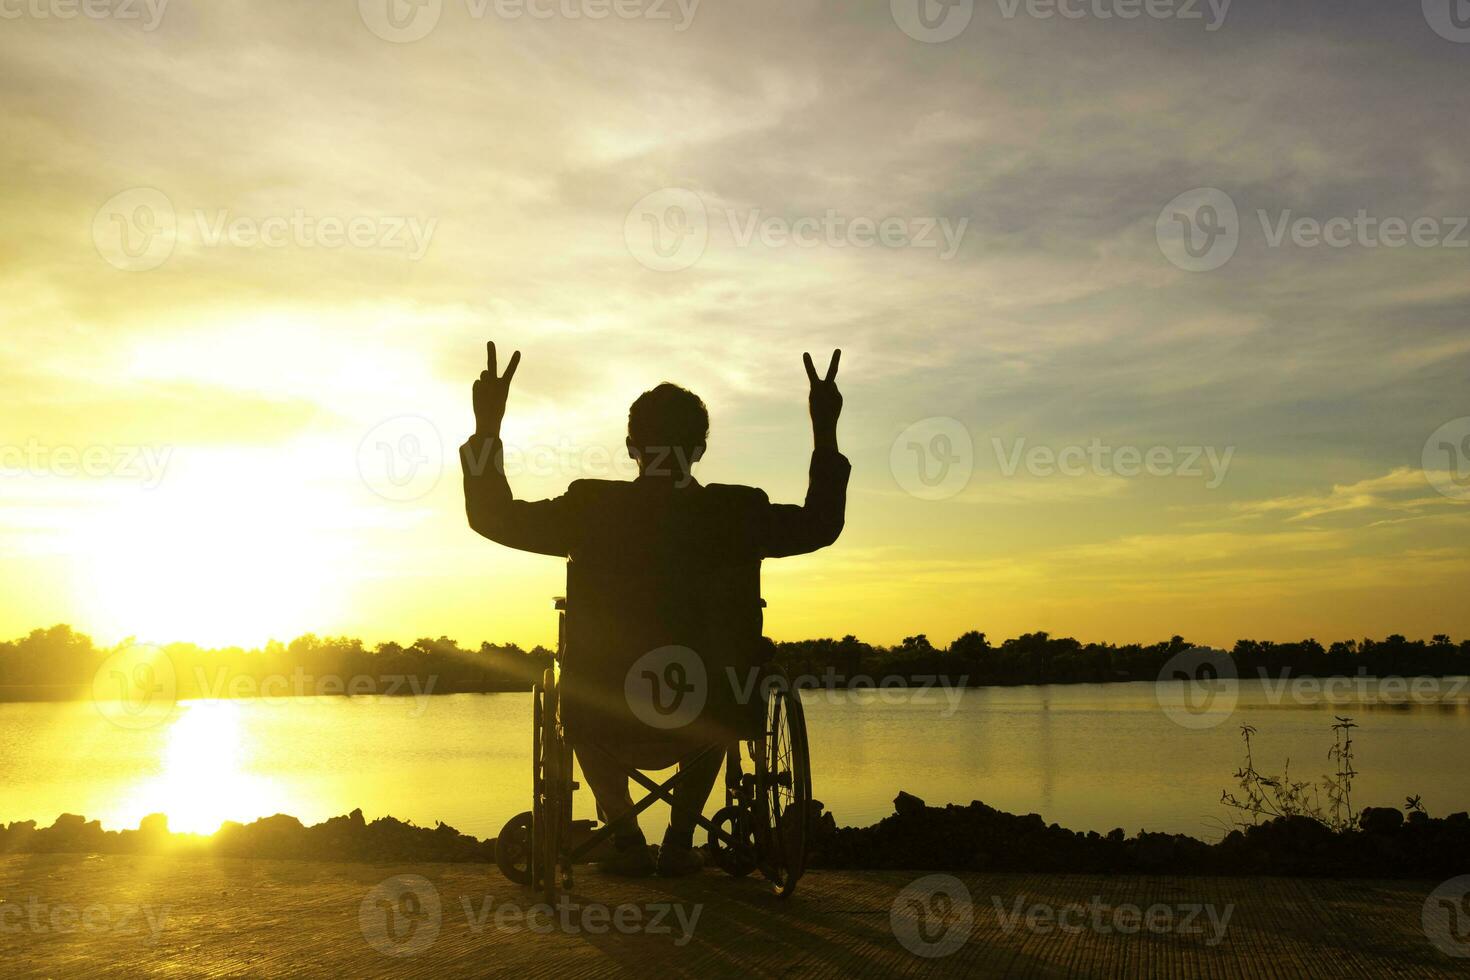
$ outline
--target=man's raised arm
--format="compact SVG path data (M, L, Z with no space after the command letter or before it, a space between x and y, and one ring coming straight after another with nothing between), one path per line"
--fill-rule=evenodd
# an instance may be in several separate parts
M762 552L765 557L780 557L807 553L834 543L844 527L846 491L851 465L838 449L837 424L842 406L842 397L835 383L841 352L837 349L833 354L825 378L819 377L809 354L802 355L810 385L809 402L814 446L809 469L809 482L805 502L802 506L775 504L770 506L763 531Z
M503 471L503 447L500 436L510 383L519 364L520 352L514 352L503 376L497 376L495 343L487 343L487 368L474 384L472 394L477 431L460 447L466 509L470 527L486 538L515 549L556 556L567 556L572 538L574 517L567 497L533 502L515 500Z

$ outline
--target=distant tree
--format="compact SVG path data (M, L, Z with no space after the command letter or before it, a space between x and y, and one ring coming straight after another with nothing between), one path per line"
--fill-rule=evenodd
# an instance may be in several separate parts
M948 652L952 655L971 660L980 660L992 649L985 633L971 629L955 639L950 645Z
M928 639L926 634L921 633L914 636L904 637L900 649L905 655L916 656L929 656L937 652Z

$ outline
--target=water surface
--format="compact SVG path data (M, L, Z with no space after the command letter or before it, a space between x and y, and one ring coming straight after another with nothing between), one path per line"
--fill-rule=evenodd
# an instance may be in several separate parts
M1434 815L1470 808L1470 707L1464 678L1429 683L1411 696L1355 688L1344 697L1280 696L1258 682L1242 682L1234 712L1218 711L1213 727L1185 728L1161 709L1156 685L1144 683L990 688L918 695L873 691L805 694L816 794L843 824L865 825L890 813L892 797L902 788L935 804L980 800L1013 813L1035 812L1072 829L1183 832L1216 839L1229 815L1218 801L1243 757L1239 726L1254 725L1257 769L1277 773L1288 759L1295 778L1318 778L1334 768L1327 755L1335 714L1355 718L1358 804L1397 806L1416 793ZM167 720L141 731L117 727L92 702L0 704L0 821L35 819L46 826L62 812L81 813L111 829L132 828L148 813L165 812L174 830L213 831L224 820L246 821L283 811L311 823L361 807L369 819L389 814L431 827L438 820L480 837L494 835L509 816L528 807L530 731L527 693L429 697L292 697L181 702ZM645 815L649 834L660 833L667 812L660 805ZM590 796L579 792L579 816L592 816Z

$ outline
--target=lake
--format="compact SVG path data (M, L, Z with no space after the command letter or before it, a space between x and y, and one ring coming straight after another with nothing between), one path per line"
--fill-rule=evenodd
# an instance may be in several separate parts
M1016 687L923 692L805 692L815 792L841 824L866 825L888 814L900 788L934 803L981 801L1016 814L1034 812L1072 829L1182 832L1217 840L1231 815L1218 802L1242 759L1240 725L1253 725L1256 765L1262 773L1277 774L1289 758L1295 779L1318 778L1334 769L1328 758L1334 715L1350 715L1357 723L1355 805L1399 806L1413 793L1437 816L1470 806L1470 681L1456 678L1390 686L1358 680L1340 691L1280 690L1258 681L1241 681L1232 711L1227 703L1181 717L1176 694L1150 683ZM278 697L180 702L160 723L137 729L117 726L92 702L0 704L0 821L34 819L47 826L62 812L81 813L110 829L133 828L150 812L167 812L173 829L210 833L225 819L244 822L281 811L311 823L361 807L368 819L390 814L428 827L440 820L476 837L494 836L508 816L528 808L530 728L528 693L421 697ZM645 828L657 840L667 812L661 805L645 814ZM579 816L593 815L590 793L578 792Z

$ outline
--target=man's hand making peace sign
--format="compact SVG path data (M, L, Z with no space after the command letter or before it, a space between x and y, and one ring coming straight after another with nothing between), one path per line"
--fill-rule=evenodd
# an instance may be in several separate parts
M505 411L509 387L519 363L520 351L514 351L503 376L497 376L497 356L494 342L487 342L487 368L473 384L472 395L477 435L492 438L498 438Z
M843 400L835 382L842 350L838 349L833 352L825 378L819 377L809 353L803 355L806 372L810 383L809 405L814 437L814 448L818 451L837 452L836 426L842 408Z

